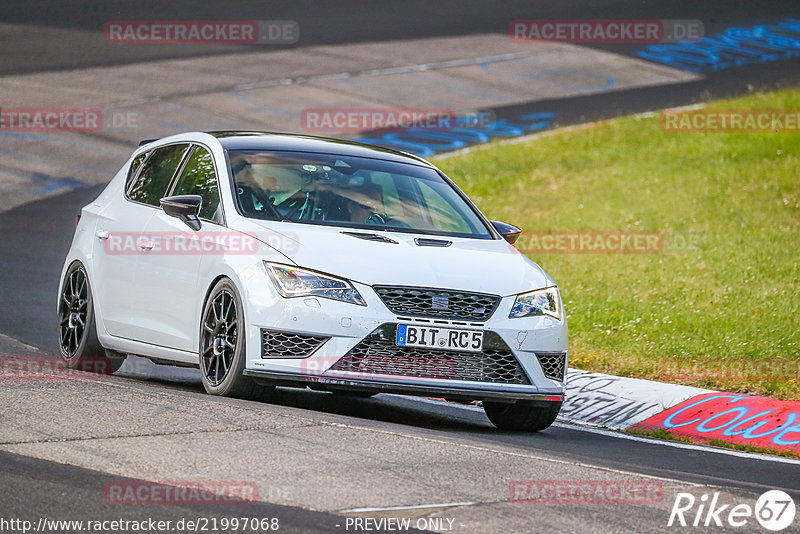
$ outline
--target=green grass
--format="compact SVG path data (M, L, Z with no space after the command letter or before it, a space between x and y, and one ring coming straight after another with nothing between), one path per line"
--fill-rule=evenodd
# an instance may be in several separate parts
M673 381L702 387L800 400L800 135L796 133L665 133L657 117L626 117L577 131L558 132L516 144L496 144L435 162L471 196L489 218L509 222L531 231L592 230L648 230L664 234L665 251L654 254L539 254L531 255L560 285L570 328L570 362L575 367L621 375ZM713 103L710 107L737 109L800 109L800 90L794 89Z
M791 450L766 448L743 444L734 443L715 438L704 442L711 446L731 449L746 452L776 455L793 458L800 458L800 455ZM664 429L647 430L639 429L628 429L624 431L629 434L666 440L688 443L695 443L690 439L674 434Z
M688 443L694 443L690 439L676 435L665 429L645 430L641 429L629 428L624 432L634 435L657 438L658 439Z
M720 439L710 439L707 443L711 446L726 448L747 452L776 455L793 458L800 458L800 455L791 450L776 449L759 447L748 445L731 443Z

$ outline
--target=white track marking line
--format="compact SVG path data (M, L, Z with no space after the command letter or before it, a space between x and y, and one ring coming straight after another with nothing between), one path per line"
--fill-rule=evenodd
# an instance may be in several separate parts
M552 426L597 434L616 438L649 443L681 449L696 450L700 451L758 460L792 464L793 465L800 465L800 460L791 458L758 453L753 453L720 447L708 446L697 444L651 438L629 434L621 431L616 431L590 427L572 423L566 423L556 421Z
M315 75L300 76L293 78L284 78L245 83L236 85L232 89L238 91L280 85L288 85L335 79L347 79L364 76L375 76L390 75L449 68L461 66L478 65L484 63L490 63L509 61L530 56L528 52L517 52L491 56L476 57L419 64L414 64L365 70L361 71L345 72Z
M386 507L359 508L342 510L338 513L358 513L375 512L392 511L411 510L422 509L443 508L470 506L477 504L476 502L458 502L456 503L443 503L439 504L417 505Z
M239 84L219 89L219 91L244 91L262 88L335 80L348 79L365 76L379 76L436 70L462 66L479 65L483 63L493 63L509 61L531 56L529 52L517 52L490 56L485 56L417 64L413 64L357 71L349 71L263 80ZM119 108L161 101L163 99L171 99L176 95L162 95L112 103L108 108Z
M557 421L551 426L592 433L609 437L653 444L688 450L695 450L744 458L790 464L795 465L800 465L800 459L796 459L759 453L752 453L719 447L708 446L697 444L651 438L631 434L621 431L610 430L568 422ZM446 403L449 407L483 412L481 407L451 403ZM442 401L425 398L417 398L416 401L424 403L443 405Z

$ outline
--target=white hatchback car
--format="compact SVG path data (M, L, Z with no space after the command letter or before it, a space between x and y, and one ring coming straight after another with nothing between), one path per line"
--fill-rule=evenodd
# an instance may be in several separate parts
M431 163L404 153L340 140L255 132L194 132L143 143L95 201L83 208L63 270L58 305L61 354L73 368L101 358L115 371L127 353L143 356L159 363L199 367L206 392L221 395L252 396L282 386L299 386L364 397L381 392L439 397L457 401L481 401L490 420L499 428L532 431L544 429L554 421L564 400L567 359L567 326L557 285L543 270L511 246L521 231L511 225L488 221L462 191Z

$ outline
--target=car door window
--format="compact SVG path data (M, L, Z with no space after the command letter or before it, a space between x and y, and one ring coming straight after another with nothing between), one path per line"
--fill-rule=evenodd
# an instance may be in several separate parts
M200 146L196 146L192 154L189 158L171 194L176 195L198 195L202 197L202 204L199 214L199 218L213 221L220 202L217 180L212 157L208 150Z
M189 144L177 144L156 149L144 164L143 168L129 190L128 196L131 200L159 207L159 200L164 196L175 173L189 148Z

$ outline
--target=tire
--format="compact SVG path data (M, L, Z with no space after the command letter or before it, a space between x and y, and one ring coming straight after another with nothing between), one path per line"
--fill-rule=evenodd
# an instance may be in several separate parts
M58 334L60 356L69 368L99 374L109 375L118 370L124 362L124 358L110 357L98 339L91 286L85 268L82 263L76 261L70 265L65 275L59 301L57 330Z
M562 402L549 402L544 406L532 406L521 404L498 403L484 400L483 405L485 413L493 424L499 429L529 432L541 431L549 427L555 420L562 406Z
M200 336L199 359L202 382L207 394L252 399L260 398L272 392L275 387L256 383L253 379L242 374L246 364L245 335L245 323L242 305L238 290L229 279L223 278L212 289L204 306L200 327Z

